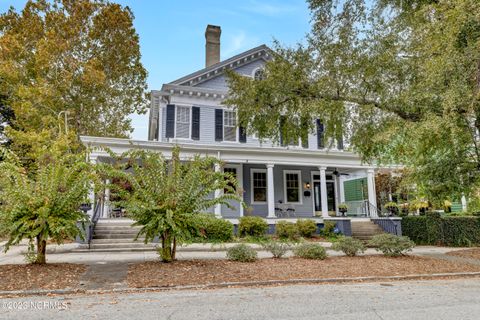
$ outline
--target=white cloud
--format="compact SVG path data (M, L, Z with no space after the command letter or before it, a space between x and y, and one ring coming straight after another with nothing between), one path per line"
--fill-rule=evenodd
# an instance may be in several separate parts
M253 48L259 44L258 38L246 35L245 31L241 30L235 33L231 33L231 35L227 36L226 43L224 47L221 51L221 55L222 55L221 59L223 60L243 51Z
M255 0L250 0L247 6L243 7L243 10L267 16L279 16L287 14L294 12L298 10L298 6L294 6L294 5L276 2L268 3L264 1L260 2Z

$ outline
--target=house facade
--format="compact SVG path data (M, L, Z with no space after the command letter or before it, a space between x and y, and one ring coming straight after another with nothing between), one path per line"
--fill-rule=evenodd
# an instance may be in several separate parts
M339 214L338 205L346 202L349 215L377 217L375 183L375 166L363 163L358 155L343 148L349 144L343 141L336 141L334 147L327 148L323 135L323 124L314 118L316 131L309 134L308 139L287 145L266 141L261 141L256 137L248 134L238 125L235 111L222 103L229 93L225 72L230 69L246 77L261 78L263 65L271 58L269 47L262 45L220 62L220 27L208 25L205 34L206 41L205 48L206 63L205 68L163 85L161 89L151 91L148 141L82 136L83 144L94 147L91 156L92 161L107 161L108 155L100 147L106 147L119 154L133 148L140 148L161 152L168 158L174 145L180 146L182 158L187 159L196 154L215 156L225 165L214 168L230 172L236 176L246 207L233 203L234 210L220 204L210 210L219 217L237 218L247 214L271 218L286 217L327 217ZM101 217L108 217L111 209L106 200ZM223 190L217 190L214 196L219 196Z

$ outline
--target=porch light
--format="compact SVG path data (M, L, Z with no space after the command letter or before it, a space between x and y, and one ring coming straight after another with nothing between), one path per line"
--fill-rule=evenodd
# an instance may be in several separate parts
M311 182L306 181L308 182L305 182L304 187L304 189L309 190L310 190L310 186L311 188L310 183Z

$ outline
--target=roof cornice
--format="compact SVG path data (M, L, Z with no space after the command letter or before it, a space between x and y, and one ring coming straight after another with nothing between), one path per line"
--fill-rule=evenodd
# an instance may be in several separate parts
M225 60L206 68L200 70L168 83L170 85L174 85L193 86L223 74L228 69L237 68L248 63L255 60L262 59L267 60L271 59L271 49L264 44L251 49Z

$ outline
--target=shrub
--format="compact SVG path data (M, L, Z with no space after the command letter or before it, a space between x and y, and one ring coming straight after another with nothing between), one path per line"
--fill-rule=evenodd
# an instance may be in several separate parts
M430 244L426 231L426 222L427 220L425 216L407 216L402 218L401 227L402 225L402 231L403 235L407 236L413 241L417 244Z
M200 236L199 240L209 242L227 242L233 240L234 231L234 227L232 223L226 220L217 218L211 214L199 214L195 216L195 223Z
M414 246L414 242L409 239L408 237L404 236L398 236L391 234L386 233L384 234L375 235L369 242L369 245L375 247L377 251L381 251L384 255L393 257L402 255L407 252L411 250Z
M286 253L291 247L290 243L281 241L270 241L262 243L262 246L264 249L272 254L274 258L280 258L286 254Z
M296 225L293 223L285 221L279 221L275 226L275 233L280 239L284 239L297 240L299 237L299 231Z
M245 237L243 236L264 237L268 229L268 224L263 218L254 216L244 216L239 219L239 225L238 227L239 235Z
M348 256L352 257L357 255L359 253L363 253L365 250L365 246L362 241L359 240L351 237L340 237L337 242L333 243L332 248L333 250L337 251L341 251Z
M426 216L410 216L402 219L402 233L418 244L440 244L448 246L471 246L480 244L480 217L476 216L447 216L441 217L437 214L427 213Z
M301 237L309 238L313 236L313 234L315 234L317 230L317 226L315 222L316 221L305 219L299 219L301 220L297 220L296 225L297 228L299 233Z
M458 217L448 217L442 218L442 231L443 233L440 242L445 245L450 246L472 246L480 244L480 218L473 216L463 216Z
M319 244L313 243L303 243L305 244L301 244L294 249L294 254L299 257L306 259L311 259L324 260L327 256L327 254L325 248Z
M227 259L232 261L247 262L253 262L257 260L257 253L254 249L247 245L243 244L237 244L227 250Z
M334 221L324 221L324 226L322 230L322 234L325 236L330 236L334 234L335 226L336 226L336 222Z

